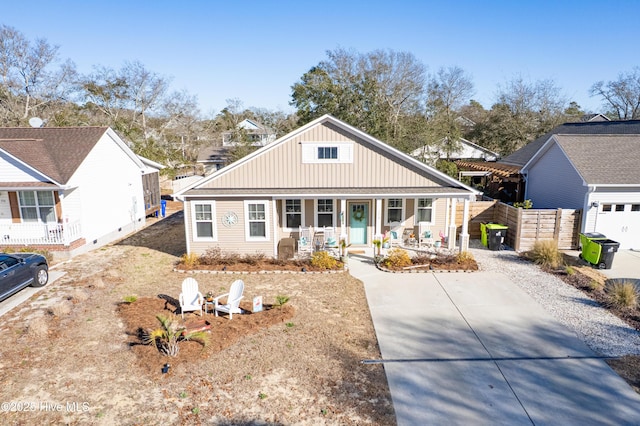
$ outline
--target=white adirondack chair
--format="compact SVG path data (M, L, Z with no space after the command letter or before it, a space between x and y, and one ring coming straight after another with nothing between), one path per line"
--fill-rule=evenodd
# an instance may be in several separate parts
M400 222L390 222L389 245L392 247L397 247L403 244L402 236L403 237L403 228Z
M179 301L182 318L184 318L184 312L195 311L199 311L202 317L202 306L204 302L203 295L199 291L197 282L194 278L188 277L182 283L182 291L179 296Z
M224 312L229 314L229 319L233 319L232 318L233 313L240 314L241 310L238 305L243 297L244 286L244 282L241 280L236 280L231 285L229 293L223 294L213 299L215 303L214 307L215 315L218 316L218 312ZM218 300L225 297L227 297L226 304L220 304Z
M303 227L299 227L298 252L298 257L302 258L311 256L313 252L313 248L312 231L310 227Z

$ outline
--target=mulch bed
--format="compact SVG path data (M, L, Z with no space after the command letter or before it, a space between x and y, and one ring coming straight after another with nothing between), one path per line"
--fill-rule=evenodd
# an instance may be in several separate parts
M167 357L160 353L154 346L143 344L143 331L157 329L160 325L156 315L173 316L179 304L176 300L166 296L159 296L158 298L144 297L139 299L132 303L121 303L118 308L118 312L124 323L129 345L137 357L139 368L150 376L155 377L162 375L162 367L169 362L173 370L183 365L193 366L199 360L206 360L209 356L222 350L232 345L242 337L253 334L277 324L283 324L294 316L295 308L288 304L278 307L264 304L262 312L251 313L252 306L251 302L241 302L240 307L247 313L235 314L230 321L226 315L216 316L212 314L204 314L202 319L198 313L185 313L184 322L180 315L176 315L176 320L188 328L195 328L203 326L203 322L210 326L210 340L206 347L195 341L180 341L180 349L177 357Z

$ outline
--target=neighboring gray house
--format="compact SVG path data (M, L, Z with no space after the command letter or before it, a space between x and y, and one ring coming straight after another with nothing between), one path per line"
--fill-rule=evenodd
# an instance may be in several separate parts
M458 169L484 171L488 172L486 180L487 189L486 193L491 197L507 202L521 201L525 200L526 183L520 171L553 135L566 134L599 135L607 134L630 135L640 135L640 120L615 121L598 120L594 121L565 123L556 127L549 132L529 143L520 149L494 163L489 163L465 161L457 161ZM539 207L534 199L534 207Z
M583 209L583 220L581 232L598 232L620 243L621 248L640 248L640 133L632 135L624 134L605 134L575 135L558 133L550 136L522 168L521 172L526 181L526 189L525 198L533 201L535 208L550 208Z

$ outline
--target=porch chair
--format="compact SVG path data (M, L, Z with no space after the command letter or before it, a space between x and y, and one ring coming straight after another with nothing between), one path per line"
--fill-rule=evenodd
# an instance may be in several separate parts
M390 234L389 245L392 247L397 247L403 245L403 231L404 227L402 227L400 222L390 222L390 231L389 236Z
M305 227L299 226L298 253L298 257L308 257L312 254L313 250L312 242L312 231L310 227Z
M335 228L331 227L324 227L323 233L324 237L324 250L331 254L331 255L336 257L339 256L339 242L336 236L335 232Z
M231 321L233 313L240 314L242 310L238 307L240 302L243 297L244 283L242 280L236 280L231 285L229 293L226 293L214 298L214 308L215 316L218 316L218 312L224 312L229 314L229 318ZM227 297L226 304L219 304L219 299Z
M434 240L429 224L425 222L419 222L419 236L418 234L419 247L426 246L433 246Z
M198 283L193 277L188 277L182 283L182 291L179 296L179 303L182 317L184 320L184 311L199 311L202 317L202 306L204 302L204 297L198 289Z

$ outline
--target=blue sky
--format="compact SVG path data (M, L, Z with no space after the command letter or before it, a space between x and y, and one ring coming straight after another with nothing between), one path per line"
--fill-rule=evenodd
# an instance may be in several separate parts
M599 100L588 95L590 86L598 80L610 81L640 65L638 53L640 2L636 1L475 1L343 1L328 0L321 2L287 1L155 1L115 0L103 1L31 0L27 2L8 2L0 7L0 23L14 27L30 39L43 38L60 47L60 56L74 61L81 73L89 73L96 64L119 68L127 61L138 60L151 70L172 79L172 89L185 90L197 96L202 112L207 115L219 112L230 98L239 98L245 106L293 111L289 104L292 85L308 70L326 57L326 51L341 47L364 53L377 49L390 49L410 52L433 73L440 67L459 66L470 75L475 86L475 99L489 109L500 85L519 76L531 82L542 79L553 79L568 99L577 101L585 110L601 111Z

